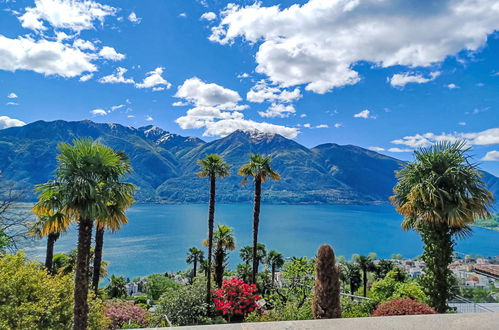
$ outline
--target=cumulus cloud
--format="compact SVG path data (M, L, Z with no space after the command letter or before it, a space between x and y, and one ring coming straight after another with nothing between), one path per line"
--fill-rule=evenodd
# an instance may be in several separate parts
M315 128L326 128L330 127L326 124L322 124L315 126Z
M208 21L212 21L216 19L217 17L217 15L213 12L206 12L202 14L200 18Z
M487 161L499 161L499 151L497 151L493 150L486 153L486 155L480 160Z
M371 111L366 109L358 113L353 116L354 118L371 119L376 119L376 117L371 115Z
M153 88L153 91L158 91L171 88L171 83L166 80L162 77L163 71L164 73L164 68L160 67L159 67L154 70L147 73L142 83L137 83L136 82L135 87L140 88Z
M126 55L118 53L114 48L107 46L105 46L100 50L99 55L101 58L110 60L115 61L119 61L124 59Z
M410 72L399 74L394 74L389 80L390 84L394 87L404 87L406 84L411 83L415 83L420 84L429 82L437 78L441 73L437 71L438 72L431 72L428 77L426 77L421 74L410 73Z
M261 117L265 117L269 118L276 117L280 117L282 118L289 117L289 115L296 112L294 107L293 105L289 105L279 104L273 103L266 111L258 112Z
M272 102L280 102L287 103L294 102L302 97L299 87L292 90L288 90L282 89L276 86L270 86L266 80L260 80L251 88L246 97L248 101L257 103L261 103L265 101Z
M135 12L131 12L129 16L128 15L128 20L131 22L138 24L141 22L142 18L139 18L136 14Z
M354 70L354 65L361 61L371 62L380 67L404 66L413 67L427 67L443 61L446 57L454 55L463 50L475 51L485 44L489 35L499 28L499 4L494 0L475 1L471 0L441 1L432 3L431 8L418 2L409 5L393 0L382 1L376 0L340 0L336 1L310 0L302 5L294 4L284 9L280 5L266 6L261 1L247 6L230 4L222 11L220 24L212 29L210 40L223 44L229 44L240 38L243 42L258 43L258 49L256 54L257 72L268 76L270 80L285 87L306 84L306 90L324 93L336 87L354 84L360 80L358 72Z
M242 99L236 91L226 88L214 83L207 83L196 77L194 77L184 81L182 85L178 87L175 97L184 99L189 102L197 106L214 106L228 108L236 107L236 104Z
M95 116L103 116L107 115L107 111L102 109L94 109L90 111L91 114Z
M381 147L373 146L372 146L367 149L377 152L384 151L385 149Z
M154 120L152 116L148 115L146 115L145 120L148 121L153 121Z
M459 88L456 84L452 83L451 83L446 86L446 87L450 89L454 89Z
M30 70L47 75L58 75L64 77L74 77L86 72L93 72L98 69L91 61L93 57L77 48L74 48L57 41L51 41L42 39L37 41L27 37L20 37L13 39L0 35L0 70L14 71L19 70Z
M8 94L7 97L7 98L12 99L18 98L18 95L13 92L12 92Z
M131 78L127 78L123 77L128 70L127 69L122 67L118 67L113 74L112 74L102 77L98 80L101 83L109 83L114 84L118 83L131 84L135 84L135 81Z
M82 75L79 80L79 81L84 82L88 81L89 80L93 77L93 75L91 72L90 74Z
M471 145L490 145L499 144L499 128L492 128L480 132L462 133L458 132L437 134L429 132L422 134L418 134L411 136L406 136L400 139L393 140L392 143L407 146L414 148L428 147L437 142L454 142L462 139Z
M204 136L219 136L223 137L230 134L236 130L251 131L256 131L265 133L270 134L279 134L287 138L295 138L298 133L298 129L268 123L264 122L256 122L251 120L239 119L226 119L215 122L209 122L203 135Z
M395 153L411 152L413 151L412 149L404 148L392 147L394 148L389 148L387 151Z
M81 39L75 39L73 43L73 47L83 50L89 50L93 51L96 49L94 44L90 41Z
M73 30L79 32L79 31L93 29L95 21L99 21L102 25L106 16L112 16L116 14L116 9L110 6L101 4L91 0L76 1L72 0L35 0L35 7L27 7L25 13L18 17L24 28L40 31L48 29L43 22L49 23L53 27Z
M8 117L9 116L0 116L0 129L3 129L13 127L18 127L26 125L26 123L20 120Z

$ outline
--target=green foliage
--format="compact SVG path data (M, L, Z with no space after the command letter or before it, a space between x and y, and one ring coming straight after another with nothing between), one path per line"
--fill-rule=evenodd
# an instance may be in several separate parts
M303 320L308 320L313 319L312 308L312 304L310 299L309 299L299 306L297 302L288 302L283 305L277 306L270 310L260 310L249 314L245 320L245 322L263 322L280 321Z
M24 252L19 252L15 255L8 254L0 256L0 329L70 329L72 324L73 304L73 291L74 283L71 274L66 275L60 274L53 276L48 274L41 264L27 261ZM93 329L106 329L108 323L104 315L103 306L101 299L96 299L91 295L89 299L90 308L89 319L89 326Z
M341 297L341 302L342 318L369 317L376 307L377 303L374 301L366 300L358 301L345 297Z
M428 298L420 285L412 282L405 282L405 278L400 276L399 271L393 270L388 273L384 279L374 283L370 289L369 296L377 302L383 302L392 300L396 298L409 298L421 302L427 302Z
M472 300L473 302L482 303L495 303L499 302L498 300L494 298L492 289L475 288L467 287L461 287L460 291L460 295L465 298Z
M389 260L381 259L376 265L374 271L375 276L377 280L385 278L385 277L395 266L393 262Z
M109 298L124 298L127 296L126 285L126 281L124 277L123 276L117 277L119 276L112 275L110 279L110 283L108 285L105 289L107 294Z
M146 291L147 295L150 299L155 300L159 299L162 294L168 289L171 288L175 289L181 286L180 284L175 282L170 278L162 274L152 274L147 277Z
M167 288L157 303L158 305L155 314L156 322L161 326L161 320L164 320L164 315L167 315L170 321L175 325L188 325L205 324L207 315L207 305L205 301L206 295L206 281L202 278L195 278L193 284L174 288L174 287Z

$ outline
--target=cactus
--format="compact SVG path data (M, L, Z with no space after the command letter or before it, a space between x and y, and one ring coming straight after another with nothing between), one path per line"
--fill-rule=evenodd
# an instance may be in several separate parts
M340 283L339 279L340 273L339 269L335 263L335 258L333 250L330 245L322 245L318 251L316 265L316 269L317 273L314 288L314 293L312 307L313 314L315 319L339 318L341 317L340 294Z

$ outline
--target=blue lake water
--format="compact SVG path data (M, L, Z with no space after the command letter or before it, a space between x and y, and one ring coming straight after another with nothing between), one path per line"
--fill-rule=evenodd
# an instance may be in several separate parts
M413 231L403 232L400 225L402 219L390 205L364 206L340 205L262 205L259 241L265 244L267 248L282 252L286 257L297 256L314 256L318 247L324 243L332 244L336 254L348 257L355 253L364 254L375 251L381 259L397 252L406 257L413 257L422 254L422 244L418 235ZM188 248L195 246L201 247L207 232L207 205L196 204L188 205L154 205L136 205L128 211L129 223L119 231L105 234L104 253L104 260L109 261L109 273L129 277L187 269L185 259ZM223 204L216 207L216 223L226 224L234 228L237 249L230 254L230 262L232 266L239 262L238 249L243 246L251 244L252 220L252 204ZM456 250L463 253L490 256L499 255L499 231L492 231L479 228L474 228L472 237L457 242ZM75 227L58 240L55 247L56 252L66 252L76 247L76 231ZM26 250L29 255L42 261L45 251L45 241L41 241Z

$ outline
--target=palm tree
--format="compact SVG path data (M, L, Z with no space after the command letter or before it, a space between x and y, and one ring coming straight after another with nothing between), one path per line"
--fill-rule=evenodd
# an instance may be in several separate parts
M361 270L362 271L363 287L363 296L366 297L367 295L367 273L375 270L375 266L373 262L373 256L371 253L368 257L360 255L362 256L355 255L353 259L357 264Z
M343 277L348 284L349 286L350 292L353 296L357 290L360 286L362 280L361 277L361 270L359 266L355 263L346 263L342 265L342 273Z
M214 231L213 239L214 251L213 257L215 274L215 282L218 288L222 287L223 277L227 261L228 251L232 251L236 248L234 235L233 234L233 229L225 225L218 225L217 231ZM206 239L203 243L206 247L209 243Z
M215 215L216 184L216 179L226 177L230 175L229 170L229 166L219 154L209 154L203 159L197 161L201 169L198 173L198 176L202 178L209 178L210 182L210 196L209 203L208 226L208 245L207 284L207 293L206 302L209 306L211 303L211 280L213 245L214 219Z
M53 269L54 247L55 243L59 238L61 233L66 232L67 229L70 223L66 217L62 213L58 212L50 212L46 215L38 214L38 220L33 223L30 231L31 235L36 236L40 238L47 236L47 246L46 251L45 266L47 270L51 273L53 273Z
M470 163L467 154L469 150L464 141L460 141L453 143L443 142L414 152L415 161L407 164L397 173L398 182L394 189L394 195L391 199L398 212L404 216L402 226L404 230L414 229L420 234L425 245L424 249L423 258L427 267L422 278L422 284L430 298L430 304L440 313L447 311L447 301L451 293L452 274L448 267L452 260L452 256L455 236L460 237L465 236L471 233L470 225L478 218L487 218L491 216L490 209L494 201L492 194L482 179L483 175L478 169L476 164Z
M123 165L121 156L111 149L90 139L73 140L73 145L60 143L58 147L58 166L55 180L38 186L36 191L40 191L39 200L34 207L35 214L42 214L58 210L70 221L78 222L78 236L74 298L74 330L86 329L88 324L88 305L87 301L89 281L89 265L92 230L95 219L100 220L107 218L109 214L109 204L114 203L113 196L120 196L122 200L129 200L134 190L134 186L120 181L121 177L130 172L131 168Z
M195 278L197 274L197 268L198 262L200 263L202 262L204 258L204 254L202 250L198 249L195 247L191 247L189 250L188 255L185 261L189 264L193 263L193 278Z
M120 277L113 275L111 275L110 282L106 288L107 293L110 298L124 298L127 296L126 281L124 277L120 276Z
M126 209L130 207L133 204L132 191L123 195L118 191L109 191L111 201L107 204L106 212L96 220L96 231L92 280L92 286L95 293L98 294L98 287L101 274L101 268L105 229L113 232L120 229L122 225L127 224L128 220L125 213ZM131 171L131 168L128 156L123 151L115 151L121 160L120 167ZM133 189L131 186L127 188Z
M270 250L268 254L266 261L271 270L272 277L272 287L276 286L275 285L275 274L284 264L284 258L282 254L274 250Z
M245 263L247 266L253 259L253 247L251 246L246 246L241 249L240 250L240 257ZM257 263L260 264L265 258L267 254L265 245L260 243L257 243Z
M280 180L280 174L271 168L271 157L269 156L264 157L260 154L250 154L250 159L249 163L245 164L239 169L238 174L244 177L241 184L245 184L248 180L249 176L253 178L255 186L253 220L253 258L252 283L256 284L256 275L258 271L257 245L258 241L258 231L260 211L261 193L261 184L268 179L276 180Z

